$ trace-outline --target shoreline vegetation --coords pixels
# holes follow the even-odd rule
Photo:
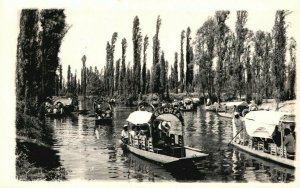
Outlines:
[[[259,31],[253,31],[246,27],[248,11],[236,11],[237,19],[235,30],[231,30],[226,23],[231,11],[218,11],[198,28],[195,37],[191,35],[191,30],[190,26],[177,35],[181,40],[178,46],[181,52],[174,52],[174,63],[166,59],[160,41],[159,34],[162,24],[162,19],[158,15],[153,38],[142,33],[141,24],[137,15],[133,20],[132,41],[134,50],[132,63],[125,58],[129,40],[125,38],[118,42],[118,32],[113,33],[106,46],[106,63],[104,67],[98,67],[87,66],[87,57],[82,55],[82,68],[78,77],[76,69],[73,74],[69,64],[67,72],[67,78],[63,78],[62,64],[71,62],[60,62],[59,55],[61,44],[70,27],[65,21],[66,16],[63,9],[22,9],[20,16],[20,24],[17,48],[16,85],[16,136],[16,177],[20,180],[64,180],[67,172],[59,163],[59,158],[51,147],[53,143],[52,133],[53,129],[45,123],[45,100],[54,96],[79,96],[84,99],[98,97],[114,98],[117,102],[124,103],[129,100],[131,105],[141,99],[151,99],[152,95],[146,93],[154,93],[161,102],[169,102],[174,99],[181,100],[186,97],[198,97],[203,105],[208,97],[213,102],[240,100],[248,101],[253,100],[263,109],[276,110],[286,110],[293,112],[295,106],[296,42],[293,37],[287,39],[285,17],[291,12],[283,10],[278,10],[275,15],[275,22],[272,31],[267,32]],[[152,42],[153,61],[152,66],[147,65],[147,50],[150,42]],[[115,47],[122,47],[122,56],[118,58],[114,57]],[[265,102],[263,98],[273,98]],[[285,56],[289,56],[289,62]]]

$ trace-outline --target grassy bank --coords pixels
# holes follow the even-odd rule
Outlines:
[[[48,126],[41,120],[36,117],[17,113],[16,124],[17,131],[16,133],[17,137],[16,152],[16,178],[23,181],[42,180],[64,180],[66,175],[65,169],[61,167],[58,161],[58,157],[55,155],[55,151],[51,150],[52,138],[51,133],[51,128]],[[49,162],[49,159],[53,159],[57,162]],[[51,167],[46,167],[50,164]]]
[[[287,100],[289,101],[284,101],[279,103],[279,107],[278,111],[284,112],[295,113],[296,100]],[[275,99],[264,99],[263,102],[258,108],[262,110],[266,110],[275,111],[276,109],[276,104],[277,106]]]

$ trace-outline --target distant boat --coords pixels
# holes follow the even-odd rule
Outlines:
[[[234,112],[238,112],[240,116],[244,116],[243,115],[242,113],[244,109],[248,109],[248,103],[244,101],[240,101],[242,102],[233,102],[221,103],[220,107],[216,109],[217,112],[219,116],[230,118],[232,118]]]
[[[45,103],[46,114],[45,112],[45,114],[47,117],[58,118],[64,117],[71,114],[72,113],[77,111],[78,109],[78,101],[76,101],[76,99],[68,97],[57,97],[50,101],[50,100]]]
[[[187,164],[191,163],[194,159],[201,159],[209,156],[198,149],[189,147],[184,145],[183,134],[179,135],[165,133],[169,126],[166,122],[178,123],[182,126],[184,126],[184,121],[182,116],[179,110],[175,109],[169,104],[166,106],[158,108],[152,113],[145,111],[136,111],[130,114],[127,120],[129,126],[135,125],[138,129],[142,130],[142,137],[135,136],[130,138],[128,143],[123,143],[124,148],[137,155],[146,159],[161,163],[165,165],[174,165],[186,163]]]
[[[245,129],[242,138],[238,138],[232,141],[231,144],[236,147],[249,153],[254,156],[262,158],[268,161],[272,161],[283,165],[291,167],[295,167],[294,160],[290,159],[290,157],[295,157],[295,156],[288,154],[285,147],[282,143],[284,138],[283,131],[286,128],[290,128],[295,125],[295,116],[292,114],[282,112],[268,111],[250,111],[244,118]],[[277,142],[281,143],[279,147],[276,142],[277,137]],[[235,134],[233,131],[233,136],[237,136]],[[277,130],[282,130],[281,132]]]
[[[194,108],[193,100],[190,98],[185,98],[184,100],[183,98],[182,104],[184,104],[180,106],[179,109],[182,111],[192,111],[196,108]]]
[[[98,124],[111,124],[113,119],[113,115],[112,108],[111,104],[105,101],[101,101],[99,102],[95,102],[94,105],[95,123]]]

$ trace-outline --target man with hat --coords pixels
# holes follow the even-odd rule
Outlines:
[[[239,139],[235,141],[237,141],[238,143],[241,137],[242,132],[241,129],[243,129],[243,122],[240,117],[239,114],[239,112],[234,112],[234,116],[232,121],[233,131],[233,136],[238,135],[235,137]]]
[[[126,123],[123,127],[123,129],[121,133],[121,141],[126,144],[128,144],[129,138],[128,126]]]

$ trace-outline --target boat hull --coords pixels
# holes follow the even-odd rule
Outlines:
[[[188,161],[193,159],[197,159],[204,158],[208,156],[208,154],[202,153],[201,154],[200,150],[194,149],[195,148],[184,147],[186,153],[186,157],[183,157],[179,158],[165,155],[157,153],[151,152],[137,148],[134,147],[129,145],[126,145],[128,150],[133,153],[139,156],[147,159],[153,161],[165,164],[173,163],[177,161]]]
[[[252,149],[247,146],[244,146],[234,142],[231,143],[231,144],[236,147],[254,156],[259,157],[268,161],[270,161],[287,166],[291,168],[295,168],[294,160],[288,159],[266,153],[265,152]]]
[[[67,114],[55,113],[46,113],[45,115],[46,117],[55,118],[61,118],[67,116]]]
[[[232,113],[218,112],[217,114],[222,117],[231,118],[233,118],[233,114]]]
[[[112,122],[112,118],[102,118],[100,119],[95,119],[95,123],[98,124],[111,124]]]

